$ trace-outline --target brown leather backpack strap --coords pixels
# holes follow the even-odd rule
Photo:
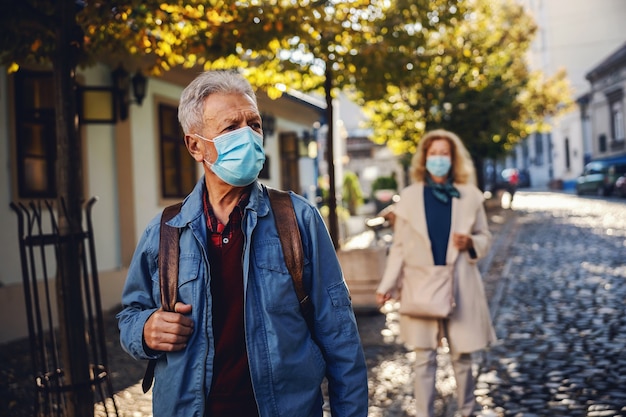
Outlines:
[[[297,295],[302,313],[309,327],[312,332],[313,326],[313,307],[309,297],[304,287],[303,278],[303,270],[304,260],[302,242],[300,233],[291,198],[288,192],[267,187],[270,202],[274,216],[276,226],[280,239],[286,266],[292,278],[295,291]]]
[[[166,222],[172,219],[175,215],[179,213],[182,203],[177,204],[166,207],[163,212],[161,219],[159,250],[159,275],[161,291],[161,300],[162,308],[166,311],[174,311],[174,307],[177,300],[178,267],[179,255],[179,242],[180,232],[178,228],[168,226]]]
[[[299,300],[302,301],[307,295],[302,282],[303,265],[302,252],[302,246],[300,234],[292,203],[291,198],[287,192],[267,187],[268,191],[277,229],[281,243],[287,268],[293,279],[296,292]]]
[[[160,224],[159,257],[158,256],[161,302],[162,308],[166,311],[174,311],[174,307],[177,300],[178,268],[179,254],[179,242],[180,232],[178,228],[168,226],[166,222],[172,219],[175,215],[179,213],[182,203],[178,203],[165,208],[162,214]],[[148,363],[142,383],[142,387],[144,394],[148,391],[152,385],[156,363],[156,359],[151,359]]]

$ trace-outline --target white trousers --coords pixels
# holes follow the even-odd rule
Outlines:
[[[437,363],[436,359],[437,351],[428,349],[415,349],[416,357],[414,367],[414,394],[416,402],[417,417],[434,417],[434,402],[436,395],[436,377]],[[474,387],[474,379],[472,373],[472,363],[471,354],[468,353],[458,354],[451,352],[451,361],[455,377],[458,409],[462,416],[471,416],[475,406]]]

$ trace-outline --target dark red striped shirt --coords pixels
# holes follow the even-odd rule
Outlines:
[[[244,210],[249,198],[249,192],[244,193],[236,206],[231,213],[227,225],[219,222],[208,200],[208,195],[205,190],[204,199],[204,211],[207,219],[208,243],[208,253],[211,273],[212,317],[213,334],[215,339],[215,355],[213,365],[213,379],[205,410],[205,417],[239,416],[244,417],[259,417],[252,387],[245,342],[243,290],[243,271],[242,258],[244,237],[241,226]]]

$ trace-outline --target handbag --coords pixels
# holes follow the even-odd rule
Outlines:
[[[445,319],[451,315],[456,305],[454,293],[454,263],[450,265],[414,266],[405,266],[400,291],[400,302],[399,313],[405,315],[416,318],[437,319]]]

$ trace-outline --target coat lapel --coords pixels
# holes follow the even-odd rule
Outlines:
[[[453,242],[453,234],[457,231],[463,230],[461,226],[462,220],[461,216],[463,216],[465,212],[463,208],[464,205],[462,200],[463,194],[461,190],[461,198],[452,198],[451,222],[450,233],[448,241],[448,245],[446,255],[446,264],[451,264],[459,254],[459,251],[454,247]],[[458,184],[454,185],[458,188]]]
[[[425,238],[428,242],[428,232],[425,214],[423,192],[424,194],[424,187],[422,183],[415,183],[409,187],[411,187],[410,192],[405,193],[402,198],[401,202],[405,202],[401,206],[400,210],[396,213],[404,218],[418,234]]]

